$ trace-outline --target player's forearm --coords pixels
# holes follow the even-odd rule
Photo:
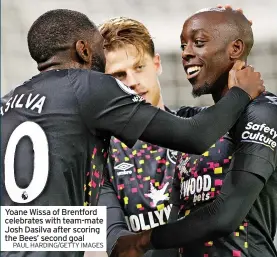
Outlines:
[[[179,175],[177,171],[175,169],[174,180],[173,178],[172,189],[170,199],[170,204],[171,202],[172,206],[170,214],[168,221],[168,223],[171,223],[177,220],[178,218],[180,208],[181,204],[180,193],[181,188],[180,183]]]
[[[119,203],[117,199],[113,199],[113,195],[111,194],[102,194],[99,199],[99,205],[106,205],[107,207],[107,252],[109,256],[118,238],[122,236],[131,235],[135,233],[129,231],[125,219],[124,214]],[[106,202],[113,200],[113,203],[108,203]]]
[[[240,224],[246,216],[263,187],[264,183],[260,178],[253,174],[241,171],[231,171],[226,178],[220,194],[214,202],[194,212],[185,218],[173,223],[158,227],[153,229],[151,236],[151,243],[155,249],[161,249],[181,247],[190,247],[194,244],[204,243],[204,242],[228,235],[234,231]]]
[[[117,241],[117,239],[123,236],[132,235],[136,233],[129,231],[122,223],[118,223],[116,224],[110,225],[107,230],[107,253],[109,257]]]
[[[109,256],[118,238],[122,236],[131,235],[135,233],[129,231],[125,219],[124,214],[119,203],[117,199],[115,199],[113,194],[112,194],[106,193],[108,194],[102,194],[99,199],[99,205],[106,205],[107,207],[107,252]]]
[[[178,150],[183,152],[201,154],[206,150],[233,126],[244,110],[246,106],[250,101],[249,95],[242,90],[242,89],[234,87],[215,105],[203,111],[192,118],[186,119],[179,118],[165,112],[159,111],[146,128],[141,137],[142,140],[168,148]]]
[[[108,256],[112,250],[114,246],[114,245],[119,237],[127,235],[134,234],[128,230],[128,227],[126,223],[124,213],[121,206],[119,201],[118,200],[112,184],[109,182],[107,177],[105,177],[105,182],[102,188],[100,193],[98,205],[101,206],[107,206],[107,248]]]
[[[172,205],[171,211],[170,214],[168,221],[168,223],[171,223],[177,220],[178,218],[178,217],[180,206]]]

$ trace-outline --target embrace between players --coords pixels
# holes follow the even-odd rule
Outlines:
[[[161,69],[160,57],[156,54],[153,42],[146,28],[140,23],[128,18],[113,19],[100,27],[101,36],[96,26],[84,15],[74,11],[56,10],[45,13],[32,26],[28,34],[29,50],[41,73],[17,88],[0,101],[5,114],[2,118],[2,137],[1,148],[3,180],[2,205],[94,205],[108,205],[108,255],[113,256],[176,256],[180,254],[170,248],[180,248],[181,256],[277,256],[273,243],[276,227],[276,157],[277,109],[275,96],[264,89],[260,74],[245,63],[253,45],[253,36],[250,23],[240,12],[222,8],[201,10],[186,20],[181,33],[182,59],[187,78],[192,85],[194,95],[212,94],[215,105],[208,108],[183,107],[174,112],[165,107],[161,95],[158,79]],[[33,155],[30,142],[24,138],[18,143],[13,170],[6,168],[11,166],[5,157],[10,155],[9,143],[15,129],[25,135],[27,129],[38,129],[38,125],[46,136],[45,149],[49,151],[47,171],[39,192],[27,191],[34,172],[32,166]],[[45,96],[39,113],[30,103],[30,95],[35,93]],[[27,188],[24,199],[20,190],[13,191],[8,178],[11,171],[16,175],[18,188]],[[15,95],[23,95],[20,104],[29,103],[30,108],[16,108]],[[79,256],[77,252],[51,252],[51,256]],[[141,30],[146,37],[139,37],[132,41],[132,31]],[[2,256],[23,256],[23,252],[2,252]],[[30,252],[25,256],[48,256],[47,252]],[[109,149],[108,171],[103,174]],[[181,152],[169,151],[165,148]]]

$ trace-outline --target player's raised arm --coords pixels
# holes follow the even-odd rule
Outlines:
[[[202,153],[233,126],[250,100],[260,94],[264,89],[262,81],[255,71],[249,70],[232,71],[233,76],[231,78],[230,83],[232,87],[226,95],[215,105],[205,110],[199,114],[191,118],[186,119],[180,118],[153,107],[145,102],[131,90],[119,81],[107,75],[90,71],[75,71],[71,73],[71,78],[76,95],[80,107],[81,115],[94,134],[96,130],[103,135],[106,132],[116,136],[130,147],[135,143],[138,138],[151,143],[159,145],[164,147],[189,153]]]

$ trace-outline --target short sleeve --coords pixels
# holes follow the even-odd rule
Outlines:
[[[265,183],[276,168],[277,158],[277,105],[272,104],[266,100],[265,96],[261,96],[262,100],[253,101],[248,107],[231,132],[232,136],[236,143],[237,147],[232,159],[230,169],[235,170],[243,170],[261,176],[264,180]]]
[[[132,147],[158,111],[158,109],[149,105],[143,99],[117,79],[105,74],[97,72],[85,70],[72,70],[70,74],[70,80],[73,85],[76,96],[82,117],[87,126],[92,132],[96,130],[103,132],[107,132],[111,135],[115,136],[122,141],[129,147]],[[140,111],[142,105],[148,105],[150,106],[142,111]]]

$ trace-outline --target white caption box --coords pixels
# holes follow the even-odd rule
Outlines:
[[[35,207],[25,206],[10,206],[12,207],[1,206],[1,251],[106,251],[106,218],[107,218],[105,206],[98,207],[94,206],[88,207],[76,206],[72,207],[64,206],[39,206]]]

